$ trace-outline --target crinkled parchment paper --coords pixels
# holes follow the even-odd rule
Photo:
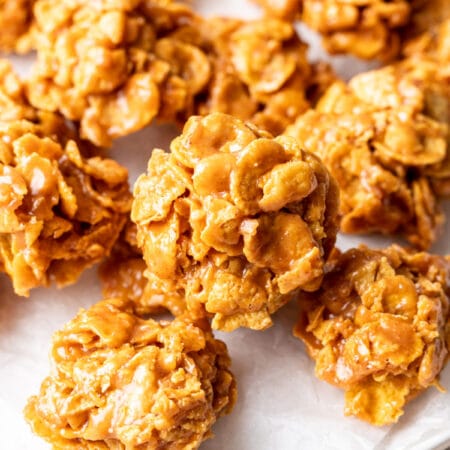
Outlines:
[[[312,363],[307,356],[301,342],[293,337],[291,331],[296,318],[296,304],[290,304],[276,314],[274,327],[263,332],[238,330],[230,334],[217,333],[219,337],[227,342],[233,361],[233,370],[238,380],[239,398],[232,414],[221,419],[214,428],[216,436],[201,447],[206,450],[292,450],[296,449],[317,450],[426,450],[450,446],[450,393],[442,394],[433,388],[408,405],[405,414],[394,427],[375,428],[355,419],[343,417],[343,392],[315,378]],[[14,296],[7,277],[0,276],[0,450],[34,450],[49,449],[49,445],[33,435],[22,417],[22,410],[28,396],[37,392],[41,381],[49,371],[48,356],[51,334],[74,316],[80,307],[87,307],[102,298],[94,269],[85,273],[77,285],[59,291],[55,289],[41,289],[34,291],[28,300]],[[176,135],[177,129],[170,127],[153,126],[141,132],[117,142],[112,155],[129,168],[132,182],[144,170],[153,147],[167,148],[171,138]],[[256,16],[258,11],[243,0],[202,0],[194,3],[205,14],[224,14],[242,17]],[[340,74],[347,77],[369,66],[351,58],[333,58],[333,64]],[[356,237],[340,236],[338,243],[341,248],[345,249],[363,242],[378,247],[390,244],[387,239],[360,236]],[[443,254],[450,253],[450,224],[432,251]],[[324,57],[316,36],[301,29],[302,36],[311,43],[311,58]],[[15,58],[14,63],[23,73],[29,65],[30,59]],[[442,385],[450,390],[450,366],[442,374]],[[450,219],[450,202],[444,207]]]

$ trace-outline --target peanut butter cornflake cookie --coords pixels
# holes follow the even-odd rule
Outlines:
[[[368,59],[376,58],[389,59],[396,55],[400,48],[400,29],[409,23],[413,8],[411,0],[267,0],[253,0],[264,7],[268,14],[292,20],[298,18],[322,35],[324,48],[332,54],[339,53],[351,53],[361,58]]]
[[[342,253],[336,251],[330,261],[327,274],[320,290],[313,294],[301,293],[299,301],[301,313],[294,334],[305,342],[310,355],[316,362],[316,374],[319,378],[345,390],[345,415],[352,415],[378,426],[394,423],[403,414],[404,405],[431,385],[440,389],[439,375],[447,359],[450,346],[449,282],[450,276],[450,263],[448,258],[405,250],[395,245],[384,250],[372,250],[362,247]]]
[[[0,259],[6,273],[11,277],[16,294],[27,296],[31,288],[48,285],[53,282],[61,286],[75,281],[83,269],[92,265],[109,253],[126,221],[131,205],[131,196],[129,192],[127,170],[110,159],[85,156],[83,142],[70,138],[73,133],[60,118],[44,113],[36,124],[25,120],[14,120],[0,123]]]
[[[450,2],[445,0],[293,0],[253,0],[263,6],[269,17],[278,17],[291,20],[300,19],[313,29],[321,34],[323,45],[328,52],[332,54],[349,53],[364,59],[370,59],[391,60],[398,56],[405,42],[410,38],[426,31],[431,31],[443,21],[450,18]]]
[[[450,140],[449,129],[450,87],[446,65],[436,56],[423,54],[409,58],[397,64],[357,75],[346,85],[342,82],[336,82],[320,100],[316,109],[299,117],[295,124],[286,130],[286,134],[295,137],[302,147],[319,155],[339,184],[341,195],[342,231],[352,233],[381,232],[385,234],[403,234],[413,245],[425,250],[436,240],[444,219],[437,197],[450,195]]]
[[[300,149],[295,140],[283,137],[274,138],[231,116],[217,113],[204,117],[192,117],[187,123],[182,134],[172,142],[170,154],[155,149],[149,162],[147,174],[141,176],[135,184],[132,217],[138,228],[138,245],[142,248],[147,265],[147,276],[159,289],[185,299],[189,311],[213,316],[213,327],[230,331],[240,326],[262,329],[271,325],[271,314],[290,300],[299,289],[311,291],[319,287],[323,276],[324,264],[334,244],[338,225],[338,194],[336,185],[319,159]]]
[[[25,409],[25,416],[35,433],[50,442],[55,450],[105,449],[150,450],[162,448],[181,449],[197,449],[203,440],[212,437],[211,427],[219,417],[230,412],[236,400],[236,387],[233,375],[229,370],[231,362],[225,344],[213,337],[207,322],[193,322],[188,318],[178,318],[171,322],[145,319],[135,313],[133,304],[126,300],[111,299],[104,300],[87,310],[83,310],[61,330],[54,334],[51,355],[53,366],[51,374],[42,383],[39,395],[30,398]]]
[[[186,5],[165,0],[138,0],[95,2],[85,0],[39,0],[35,6],[37,30],[37,52],[38,60],[29,82],[28,94],[32,104],[41,109],[61,112],[65,117],[80,123],[81,136],[99,145],[106,146],[111,144],[112,139],[132,133],[147,125],[159,114],[174,119],[180,111],[184,111],[195,93],[206,83],[209,76],[209,63],[206,56],[194,46],[180,41],[173,42],[163,38],[182,26],[188,27],[196,21],[195,16]]]
[[[273,18],[251,21],[234,20],[220,18],[204,19],[196,30],[196,40],[208,56],[211,66],[211,75],[208,83],[194,102],[194,113],[204,115],[215,112],[227,113],[240,119],[251,122],[261,129],[268,131],[274,135],[278,135],[302,113],[315,102],[315,98],[327,88],[336,78],[329,66],[323,63],[310,64],[307,59],[307,45],[300,40],[292,24]],[[194,38],[191,32],[190,40]]]

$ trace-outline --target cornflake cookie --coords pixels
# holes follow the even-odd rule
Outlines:
[[[98,145],[108,146],[114,138],[129,134],[146,126],[155,118],[161,121],[184,123],[192,114],[206,114],[210,112],[232,113],[244,120],[250,120],[259,126],[278,135],[303,112],[335,77],[330,67],[322,63],[311,66],[306,57],[307,46],[300,41],[292,24],[273,19],[247,22],[228,19],[204,19],[195,15],[188,6],[165,0],[129,0],[125,2],[89,2],[85,0],[39,0],[35,8],[38,33],[37,45],[38,61],[29,80],[28,93],[31,103],[41,109],[60,112],[66,117],[80,123],[81,136]]]
[[[292,138],[274,138],[231,116],[215,113],[203,118],[193,117],[187,123],[182,134],[171,143],[171,155],[154,149],[146,175],[141,176],[135,184],[132,217],[138,228],[138,241],[148,266],[147,277],[164,291],[186,300],[188,310],[197,315],[213,315],[213,327],[229,331],[241,326],[262,330],[272,324],[270,315],[290,300],[299,289],[311,291],[319,288],[323,275],[324,263],[334,245],[338,224],[338,194],[336,185],[319,159],[301,149]]]
[[[379,58],[384,60],[391,59],[397,55],[400,49],[400,28],[408,24],[413,8],[413,1],[408,0],[267,0],[254,0],[264,7],[268,14],[292,20],[298,17],[313,29],[320,33],[323,38],[323,45],[330,54],[343,53],[351,53],[363,59]]]
[[[412,58],[395,65],[355,76],[347,86],[341,82],[335,83],[321,99],[316,109],[300,117],[294,125],[287,129],[286,134],[295,137],[302,147],[319,155],[338,182],[341,194],[342,231],[351,233],[380,232],[387,234],[402,234],[417,247],[425,250],[434,242],[444,218],[437,201],[437,195],[450,195],[450,154],[449,150],[450,98],[450,86],[445,69],[441,70],[440,65],[431,59]]]
[[[316,99],[336,78],[330,66],[323,63],[310,65],[307,60],[307,47],[299,38],[293,26],[280,20],[268,19],[245,22],[245,21],[216,18],[202,21],[201,25],[196,31],[199,35],[190,37],[196,41],[208,55],[211,65],[211,75],[208,85],[196,98],[194,113],[204,115],[214,112],[220,112],[232,115],[242,120],[249,121],[274,135],[278,135],[302,113],[306,111]],[[180,29],[179,34],[186,31]]]
[[[278,17],[290,20],[298,18],[305,22],[308,26],[322,35],[324,48],[331,54],[349,53],[364,59],[371,59],[375,58],[385,61],[394,59],[400,52],[404,41],[421,33],[432,30],[440,23],[450,17],[450,3],[446,0],[293,0],[253,0],[264,7],[269,17]]]
[[[53,282],[60,286],[74,282],[82,271],[107,255],[117,238],[127,219],[131,204],[131,195],[129,191],[127,170],[112,160],[98,157],[85,157],[83,152],[92,150],[89,146],[85,147],[81,141],[69,138],[74,134],[61,119],[51,114],[40,114],[38,123],[21,120],[0,122],[0,220],[0,260],[13,283],[15,292],[19,295],[28,296],[30,289],[39,286],[46,286]]]
[[[164,37],[181,26],[188,26],[197,20],[190,9],[184,5],[165,0],[136,0],[101,2],[93,2],[85,0],[39,0],[34,7],[38,32],[37,48],[38,60],[29,81],[28,92],[31,103],[41,109],[60,112],[66,117],[80,123],[81,136],[101,146],[109,146],[112,139],[132,133],[149,124],[159,113],[171,118],[176,118],[178,112],[183,111],[192,100],[192,96],[207,82],[210,72],[208,58],[194,46],[180,42],[168,42]]]
[[[377,58],[383,60],[391,60],[399,53],[401,44],[400,29],[408,24],[413,10],[413,0],[408,0],[303,0],[302,20],[313,29],[319,32],[323,37],[323,45],[330,54],[350,53],[360,58],[367,59]]]
[[[31,50],[33,46],[32,39],[30,35],[33,24],[33,6],[36,0],[2,0],[0,3],[0,51],[5,52],[12,52],[25,53]]]
[[[94,449],[154,449],[158,448],[197,449],[204,439],[212,437],[211,427],[219,417],[230,412],[236,400],[236,387],[233,375],[229,370],[231,362],[225,344],[214,338],[206,321],[192,323],[186,318],[178,318],[171,322],[146,319],[136,315],[131,302],[112,298],[99,303],[87,310],[83,310],[61,330],[54,334],[51,356],[54,369],[42,384],[39,396],[30,397],[24,415],[35,433],[49,441],[55,449],[67,450]]]
[[[301,315],[293,333],[306,344],[309,353],[316,363],[316,374],[319,378],[345,390],[345,415],[352,415],[378,426],[395,423],[402,414],[405,404],[430,386],[442,389],[438,383],[439,374],[447,359],[450,346],[449,286],[450,272],[450,261],[443,257],[409,251],[395,245],[384,250],[371,250],[362,246],[342,254],[336,251],[331,259],[321,289],[315,294],[301,293],[299,302]]]

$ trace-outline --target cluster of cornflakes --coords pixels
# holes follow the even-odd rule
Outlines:
[[[397,246],[392,246],[384,250],[371,250],[362,246],[343,253],[336,251],[329,263],[329,268],[319,291],[312,294],[301,293],[299,300],[301,315],[294,331],[295,335],[304,341],[311,356],[316,362],[316,376],[345,390],[345,414],[356,416],[375,425],[383,425],[396,422],[402,413],[405,403],[433,384],[439,388],[438,376],[447,358],[450,345],[449,323],[450,267],[449,260],[442,257],[405,250]]]
[[[127,171],[112,160],[99,157],[83,157],[82,143],[71,139],[59,139],[58,134],[65,132],[60,129],[52,130],[56,123],[35,124],[24,119],[0,123],[0,205],[2,213],[0,217],[0,257],[5,270],[11,278],[17,294],[28,296],[30,289],[54,282],[61,286],[75,281],[83,269],[92,265],[108,254],[124,225],[131,206]]]
[[[229,370],[230,360],[224,343],[213,338],[207,322],[194,322],[186,318],[178,318],[170,322],[145,319],[136,314],[132,301],[119,299],[104,300],[88,310],[83,310],[60,331],[54,334],[51,356],[54,368],[49,377],[44,380],[39,397],[31,397],[25,410],[25,416],[37,434],[45,436],[56,449],[148,449],[165,448],[194,449],[211,434],[210,429],[213,423],[232,408],[236,397],[235,381]]]
[[[215,112],[221,112],[249,122],[277,136],[302,113],[306,111],[323,91],[335,80],[335,76],[329,65],[322,63],[309,64],[306,57],[307,46],[300,41],[294,27],[290,24],[277,19],[269,19],[246,22],[235,20],[225,20],[220,18],[202,22],[203,47],[208,52],[211,63],[211,77],[207,86],[200,93],[192,112],[203,115]]]
[[[450,259],[396,246],[377,251],[362,247],[342,253],[335,248],[336,232],[402,235],[418,249],[426,250],[436,241],[445,218],[438,197],[450,196],[450,13],[447,0],[255,0],[268,9],[271,17],[250,21],[199,17],[190,4],[167,0],[7,0],[0,3],[0,50],[21,52],[35,47],[38,59],[26,81],[21,81],[8,62],[0,60],[0,270],[10,276],[16,293],[26,297],[34,287],[74,283],[84,269],[99,261],[104,300],[83,311],[53,336],[52,371],[24,411],[35,433],[49,441],[55,449],[194,449],[212,435],[211,428],[219,417],[231,411],[237,395],[226,345],[214,338],[211,328],[230,331],[240,327],[262,330],[272,325],[273,314],[294,298],[299,301],[300,317],[293,333],[303,340],[316,365],[316,376],[345,390],[346,412],[378,426],[397,422],[407,402],[430,386],[440,387],[439,376],[450,350]],[[170,152],[153,149],[146,172],[139,177],[130,194],[127,170],[105,155],[103,147],[150,124],[154,120],[182,125],[182,133],[170,144]],[[308,62],[307,47],[297,33],[292,20],[300,19],[323,35],[325,48],[332,53],[350,53],[366,59],[404,59],[352,78],[348,83],[340,81],[326,62]],[[152,317],[162,312],[176,317],[170,321],[157,321]]]
[[[179,294],[187,303],[187,309],[200,315],[213,314],[213,327],[230,331],[240,326],[262,329],[272,324],[270,315],[290,300],[298,289],[314,290],[319,287],[328,255],[334,244],[337,229],[338,193],[334,182],[319,159],[301,150],[293,138],[273,138],[236,119],[219,112],[202,118],[196,117],[189,119],[181,135],[172,142],[170,154],[155,149],[149,162],[147,175],[142,175],[135,184],[132,219],[138,226],[138,244],[143,249],[149,279],[162,286],[164,291]]]
[[[397,64],[355,76],[348,84],[337,82],[326,92],[319,102],[317,108],[298,118],[295,124],[287,129],[286,134],[295,137],[302,147],[320,156],[338,183],[341,195],[342,230],[349,233],[380,232],[387,234],[402,234],[413,244],[425,250],[435,241],[444,219],[437,197],[450,194],[450,137],[449,133],[450,87],[445,69],[436,61],[411,58]]]
[[[322,44],[330,54],[350,53],[362,59],[392,60],[401,53],[403,45],[411,38],[424,31],[432,29],[445,19],[450,17],[450,3],[446,0],[297,0],[253,0],[264,8],[268,16],[273,16],[291,20],[298,18],[314,30],[322,35]]]

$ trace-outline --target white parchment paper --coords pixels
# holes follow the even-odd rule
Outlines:
[[[214,428],[216,437],[201,446],[206,450],[298,450],[418,450],[443,449],[450,444],[450,394],[431,389],[408,405],[405,414],[394,427],[376,428],[357,420],[343,417],[343,392],[315,378],[313,364],[307,356],[302,343],[293,337],[291,331],[296,319],[296,304],[289,304],[274,316],[275,326],[263,332],[240,330],[231,333],[217,333],[218,337],[226,341],[233,360],[233,370],[238,381],[239,397],[233,413],[219,421]],[[28,300],[14,295],[6,276],[0,276],[0,450],[43,450],[51,447],[33,435],[22,417],[22,410],[29,396],[38,392],[40,383],[49,371],[48,354],[52,333],[73,317],[81,307],[88,307],[102,298],[95,269],[86,272],[76,285],[63,290],[49,289],[36,289]],[[178,131],[170,126],[153,126],[130,137],[118,140],[111,154],[129,169],[132,182],[145,168],[153,147],[168,149],[168,144]],[[204,15],[218,14],[249,18],[258,16],[258,10],[242,0],[202,0],[193,3]],[[341,57],[333,59],[333,64],[340,75],[347,77],[370,66],[352,58]],[[392,241],[378,237],[356,237],[340,236],[338,242],[339,248],[346,249],[363,242],[376,247],[387,245]],[[302,27],[300,31],[303,38],[311,44],[310,56],[314,59],[325,56],[316,36]],[[447,225],[442,237],[432,250],[436,253],[450,254],[450,225]],[[23,74],[29,66],[30,58],[13,58],[14,64]],[[443,386],[450,390],[450,367],[446,368],[441,379]],[[450,218],[450,202],[444,208]]]

